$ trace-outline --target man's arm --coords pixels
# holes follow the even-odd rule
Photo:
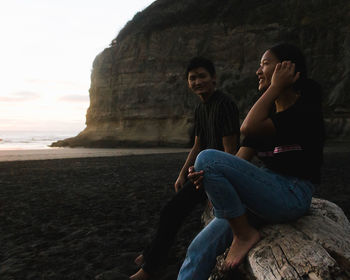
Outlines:
[[[177,193],[186,181],[187,179],[186,177],[189,167],[193,165],[197,156],[201,150],[200,145],[200,140],[198,136],[195,136],[195,139],[194,144],[188,155],[185,163],[182,168],[176,181],[174,186],[175,188],[175,190]]]
[[[224,149],[225,152],[228,153],[235,155],[237,151],[238,143],[238,136],[236,135],[231,135],[229,136],[224,136],[222,140]]]

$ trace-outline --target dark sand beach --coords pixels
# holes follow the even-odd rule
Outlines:
[[[133,261],[144,245],[150,239],[158,219],[160,209],[173,193],[173,184],[186,157],[186,153],[139,155],[108,157],[46,160],[11,162],[0,162],[0,280],[19,279],[94,279],[98,274],[100,279],[129,279],[126,277],[137,270]],[[325,154],[325,162],[323,170],[323,183],[316,195],[337,203],[350,218],[350,150],[329,149]],[[169,259],[169,266],[161,272],[159,279],[176,279],[176,273],[185,253],[185,249],[200,227],[200,215],[203,207],[199,207],[195,213],[185,221],[185,225],[179,235],[177,245],[173,250]]]

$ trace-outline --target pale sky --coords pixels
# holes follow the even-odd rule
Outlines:
[[[117,0],[0,0],[0,132],[7,130],[44,131],[67,130],[80,132],[85,126],[85,116],[89,103],[90,75],[94,58],[114,39],[122,27],[138,12],[150,5],[155,0],[129,0],[125,1]]]

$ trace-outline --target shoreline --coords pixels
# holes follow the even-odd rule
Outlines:
[[[146,148],[73,148],[66,147],[62,148],[29,149],[8,149],[0,150],[0,162],[19,161],[44,160],[57,159],[79,158],[102,157],[113,157],[137,155],[164,154],[182,153],[184,152],[188,153],[191,148],[158,147],[150,148],[144,147]],[[350,153],[350,142],[326,142],[324,149],[324,154],[339,153]]]
[[[19,161],[43,160],[58,159],[78,158],[101,157],[130,156],[131,155],[143,155],[173,153],[178,153],[187,152],[190,150],[187,148],[112,148],[53,148],[46,149],[40,149],[6,150],[0,150],[0,162]]]

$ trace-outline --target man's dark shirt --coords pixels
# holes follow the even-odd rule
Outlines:
[[[240,132],[239,117],[238,109],[236,105],[230,97],[220,91],[215,91],[208,101],[199,103],[195,110],[195,135],[199,137],[200,141],[201,149],[211,149],[224,150],[223,144],[222,140],[224,136],[237,135],[237,146]]]

